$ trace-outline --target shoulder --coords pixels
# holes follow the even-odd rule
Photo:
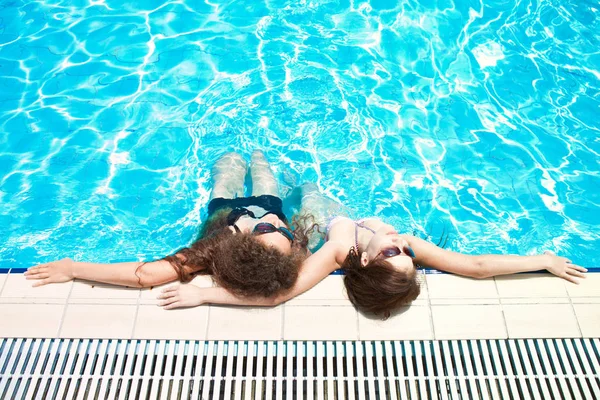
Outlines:
[[[330,225],[328,232],[327,239],[327,243],[337,242],[348,246],[352,246],[354,239],[355,224],[353,220],[344,217],[343,219],[340,219],[333,224]],[[330,245],[334,247],[334,244]]]
[[[340,257],[345,258],[350,249],[343,241],[335,240],[328,240],[321,248],[309,257],[309,259],[322,260],[327,259],[334,260],[337,262],[339,261]]]
[[[337,254],[342,251],[345,247],[343,241],[338,240],[334,239],[331,239],[324,243],[324,244],[318,251],[314,253],[314,255],[321,254],[327,254],[331,255],[333,254]]]
[[[337,264],[342,265],[348,254],[352,245],[346,242],[348,241],[332,239],[327,241],[324,245],[320,251],[323,250],[327,252],[329,257],[334,258]]]
[[[349,228],[354,226],[354,221],[348,217],[344,216],[336,216],[331,219],[328,224],[328,229],[333,229],[337,230],[341,227],[341,230],[345,230]]]
[[[328,241],[317,251],[304,261],[301,268],[304,273],[310,273],[310,271],[326,271],[327,274],[339,268],[339,256],[342,251],[342,245],[334,241]]]

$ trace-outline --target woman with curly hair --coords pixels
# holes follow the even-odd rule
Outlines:
[[[149,287],[177,280],[188,283],[195,275],[210,274],[220,286],[241,297],[275,296],[288,291],[296,281],[300,265],[308,256],[308,235],[316,226],[305,226],[310,216],[295,218],[290,226],[283,212],[278,185],[271,169],[262,152],[256,150],[251,157],[250,171],[252,182],[252,195],[244,198],[244,182],[248,168],[245,160],[238,153],[227,153],[218,160],[212,170],[213,186],[208,207],[208,218],[201,228],[199,236],[191,245],[157,261],[104,264],[77,262],[67,258],[33,267],[25,273],[26,278],[35,281],[33,286],[79,279],[133,287]]]
[[[528,256],[506,255],[467,255],[446,250],[412,235],[400,234],[390,225],[374,217],[354,221],[341,213],[341,206],[321,195],[315,185],[306,185],[303,189],[303,204],[317,215],[319,210],[337,210],[328,214],[326,243],[303,263],[297,280],[291,290],[283,291],[276,296],[239,297],[224,288],[202,288],[186,285],[167,287],[160,296],[162,306],[167,309],[196,306],[203,304],[218,304],[272,306],[285,302],[311,288],[333,271],[340,268],[345,272],[344,283],[349,300],[361,311],[382,315],[385,319],[397,308],[416,299],[420,292],[419,282],[417,278],[417,268],[422,266],[478,279],[529,271],[546,270],[557,276],[574,283],[584,276],[585,268],[572,264],[570,260],[547,252],[541,255]],[[318,204],[327,205],[320,208]]]

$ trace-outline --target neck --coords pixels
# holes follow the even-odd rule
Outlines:
[[[357,252],[364,251],[367,247],[372,238],[373,238],[374,234],[366,229],[358,228],[358,247]]]

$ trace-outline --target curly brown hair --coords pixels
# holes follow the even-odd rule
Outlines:
[[[363,267],[358,252],[352,247],[342,266],[345,273],[344,283],[350,301],[359,309],[365,312],[382,315],[386,320],[390,316],[392,311],[416,299],[420,293],[420,288],[417,278],[416,268],[408,273],[397,271],[386,259],[376,258]]]
[[[301,216],[293,218],[292,227],[295,238],[291,253],[286,255],[276,249],[267,247],[256,239],[255,235],[244,233],[233,234],[226,222],[230,209],[222,209],[214,213],[201,228],[199,236],[191,246],[183,248],[163,259],[172,265],[182,282],[189,282],[197,275],[210,274],[219,285],[240,296],[247,297],[270,297],[281,294],[290,289],[296,281],[301,264],[310,253],[307,248],[311,232],[318,228],[317,224],[307,222],[315,220],[310,216]]]

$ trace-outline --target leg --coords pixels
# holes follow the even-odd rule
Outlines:
[[[252,196],[269,195],[280,197],[280,194],[278,184],[271,169],[269,164],[265,158],[264,154],[259,149],[253,152],[251,159],[251,165],[250,167],[252,183]]]
[[[323,227],[327,225],[329,218],[336,216],[347,216],[348,212],[342,204],[328,197],[320,192],[317,185],[313,183],[307,183],[301,186],[301,207],[300,214],[309,214],[314,216],[317,223]]]
[[[318,249],[324,242],[326,230],[328,224],[332,217],[337,216],[345,216],[349,214],[343,205],[329,198],[320,192],[317,185],[313,183],[308,183],[303,185],[299,188],[301,196],[301,207],[299,215],[310,215],[314,217],[314,222],[319,225],[319,232],[313,231],[309,238],[309,243],[308,247],[312,250]]]
[[[218,159],[212,170],[213,187],[211,194],[211,200],[215,198],[234,198],[244,196],[244,182],[247,171],[247,163],[238,153],[229,152]]]

